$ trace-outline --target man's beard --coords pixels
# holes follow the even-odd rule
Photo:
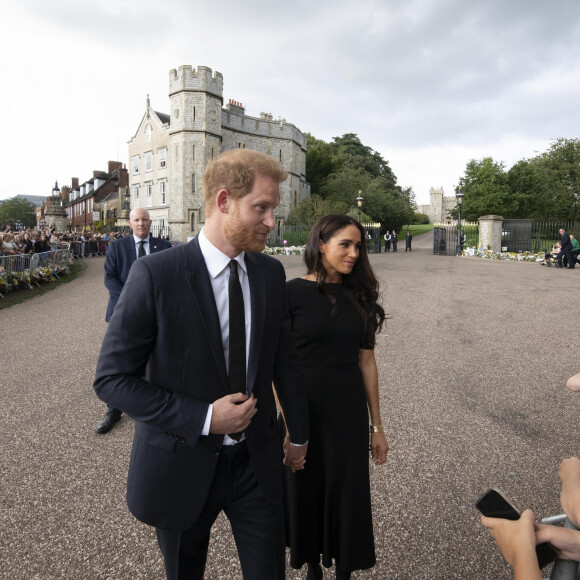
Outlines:
[[[236,207],[229,221],[224,224],[224,234],[227,240],[233,247],[239,251],[261,252],[265,247],[266,241],[265,237],[257,236],[261,233],[267,235],[271,230],[264,225],[256,226],[250,229],[240,218],[239,209]]]

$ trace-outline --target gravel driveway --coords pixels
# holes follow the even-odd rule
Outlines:
[[[378,340],[376,352],[380,375],[382,414],[391,448],[385,467],[371,467],[377,567],[352,575],[356,579],[511,578],[511,572],[480,525],[473,505],[477,495],[496,484],[519,506],[533,508],[540,517],[560,512],[557,468],[562,458],[578,453],[578,395],[564,390],[566,378],[580,370],[576,335],[578,324],[576,294],[580,273],[529,264],[431,255],[431,235],[414,238],[412,253],[399,252],[371,256],[371,261],[382,282],[385,307],[391,318]],[[0,372],[0,577],[13,579],[164,579],[164,573],[153,530],[135,521],[126,508],[124,493],[133,424],[126,416],[110,434],[100,436],[93,432],[105,409],[92,390],[93,373],[106,327],[104,320],[107,293],[103,285],[103,258],[89,258],[82,277],[28,302],[0,312],[3,339]],[[220,518],[211,540],[207,579],[241,579],[229,523]],[[289,279],[303,274],[301,257],[282,256]],[[288,579],[305,578],[305,571],[288,570]]]

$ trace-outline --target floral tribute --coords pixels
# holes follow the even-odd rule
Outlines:
[[[544,252],[536,253],[528,252],[528,251],[516,253],[517,252],[493,252],[493,251],[480,248],[465,248],[462,253],[463,256],[494,260],[520,261],[531,262],[539,262],[544,260]]]
[[[33,271],[28,270],[7,272],[0,266],[0,294],[4,294],[10,292],[22,289],[28,289],[32,290],[34,284],[38,286],[55,281],[62,275],[68,275],[69,271],[69,266],[57,265],[47,267],[43,267]]]

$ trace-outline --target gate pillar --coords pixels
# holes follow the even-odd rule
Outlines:
[[[478,248],[489,249],[494,252],[501,253],[502,239],[501,240],[502,232],[503,217],[495,215],[487,215],[479,218],[479,233]]]

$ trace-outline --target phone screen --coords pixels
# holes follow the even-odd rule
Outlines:
[[[476,508],[484,515],[488,517],[504,518],[511,520],[518,520],[521,514],[518,509],[497,489],[490,489],[476,501]],[[540,569],[552,562],[557,558],[557,554],[552,545],[546,542],[536,546],[536,552]]]

